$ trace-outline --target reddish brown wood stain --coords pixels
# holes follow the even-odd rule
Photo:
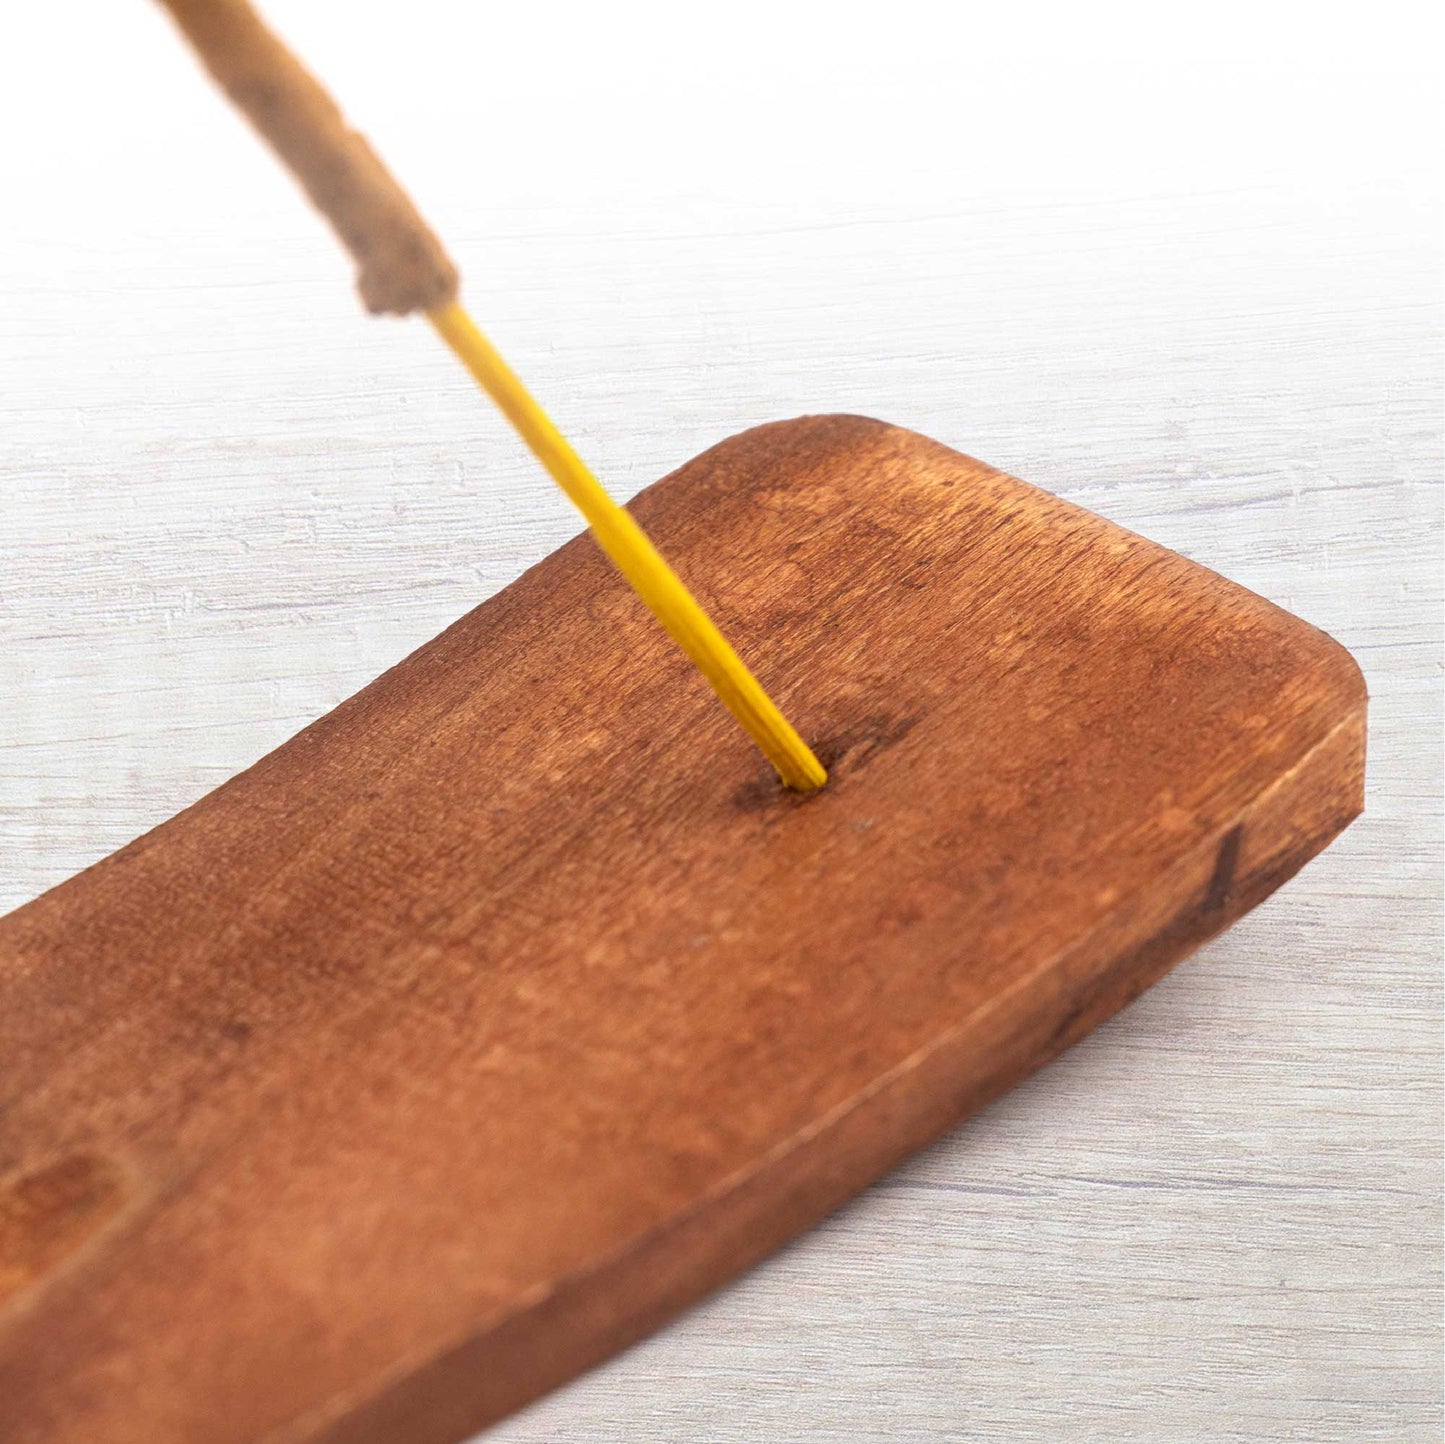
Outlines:
[[[154,832],[0,922],[0,1199],[26,1199],[1,1237],[15,1286],[0,1308],[0,1436],[9,1441],[454,1441],[657,1325],[1082,1035],[1287,878],[1360,810],[1365,696],[1354,662],[1324,635],[1193,563],[916,435],[858,418],[828,416],[763,427],[719,445],[640,497],[635,512],[834,771],[823,794],[790,797],[586,539],[574,541],[297,738]],[[63,1159],[82,1159],[113,1187],[93,1226],[46,1223],[34,1179]],[[74,1220],[80,1186],[59,1189],[58,1215]]]

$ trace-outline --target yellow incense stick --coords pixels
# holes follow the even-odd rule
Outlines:
[[[362,136],[347,123],[331,96],[259,17],[249,0],[161,0],[217,82],[274,148],[358,262],[358,287],[369,310],[404,315],[421,309],[583,515],[600,545],[775,767],[787,787],[809,792],[827,781],[822,766],[632,518],[611,499],[457,301],[458,279],[455,265],[399,184]]]
[[[826,771],[633,518],[612,499],[457,300],[427,311],[429,320],[584,517],[598,543],[663,626],[705,676],[719,698],[766,755],[788,787],[802,792],[819,788],[827,779]]]

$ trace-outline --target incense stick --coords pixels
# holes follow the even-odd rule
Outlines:
[[[662,625],[707,679],[716,694],[768,758],[787,787],[801,791],[814,790],[826,781],[825,770],[628,511],[616,504],[457,301],[428,312],[428,318],[586,520],[596,540]]]
[[[596,541],[769,760],[787,787],[806,793],[827,782],[825,769],[631,516],[617,505],[459,304],[457,268],[404,191],[362,136],[349,128],[333,99],[244,0],[160,0],[199,54],[208,71],[296,177],[358,263],[358,290],[372,312],[424,313],[586,520]]]

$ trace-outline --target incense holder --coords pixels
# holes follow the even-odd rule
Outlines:
[[[0,1430],[6,1442],[456,1441],[640,1336],[766,1253],[1073,1042],[1290,877],[1361,810],[1366,695],[1354,661],[1319,631],[1190,561],[918,435],[852,416],[767,425],[722,443],[638,497],[633,511],[831,770],[822,792],[790,795],[586,536],[571,542],[329,715],[171,821],[0,922]]]

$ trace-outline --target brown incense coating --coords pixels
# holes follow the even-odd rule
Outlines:
[[[374,313],[429,310],[456,298],[458,282],[456,267],[415,206],[363,136],[351,129],[330,95],[264,23],[247,0],[160,0],[199,54],[211,75],[287,165],[359,264],[358,287],[368,309]]]

